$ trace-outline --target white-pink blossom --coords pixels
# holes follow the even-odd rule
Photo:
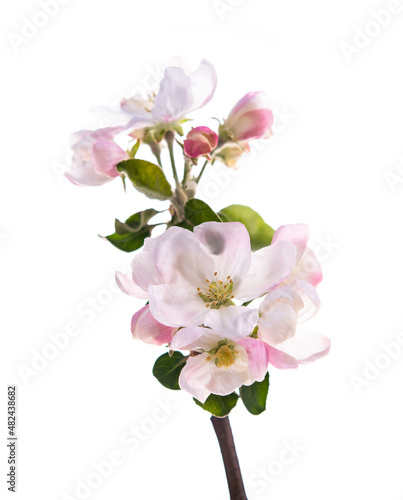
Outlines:
[[[157,94],[147,100],[135,96],[131,98],[122,100],[121,105],[122,110],[131,117],[128,126],[132,131],[132,137],[143,138],[145,129],[152,127],[158,129],[175,129],[189,113],[206,105],[213,97],[217,83],[217,76],[213,65],[204,58],[197,69],[187,74],[183,68],[174,66],[166,68]]]
[[[221,128],[221,135],[228,136],[230,140],[239,141],[247,141],[271,136],[271,128],[273,124],[273,113],[268,107],[266,95],[262,92],[249,92],[238,101],[233,108],[224,122]]]
[[[84,130],[72,134],[71,139],[71,147],[73,151],[72,163],[65,175],[72,183],[82,186],[98,186],[109,182],[119,175],[116,166],[119,162],[129,158],[128,153],[121,148],[114,140],[117,135],[122,132],[122,127],[108,127],[110,128],[99,129],[94,131]]]
[[[179,379],[179,384],[182,389],[188,392],[201,402],[204,403],[210,394],[214,394],[224,396],[230,394],[243,385],[250,385],[257,381],[262,381],[267,372],[269,358],[267,346],[259,340],[244,336],[254,327],[254,318],[250,317],[247,330],[234,326],[229,330],[217,328],[213,329],[198,327],[190,327],[181,329],[176,332],[170,345],[170,349],[183,349],[192,351],[192,355],[187,360],[186,364],[182,370]]]
[[[159,237],[146,239],[143,251],[136,255],[132,262],[132,274],[128,276],[117,273],[117,281],[121,289],[127,293],[140,298],[149,298],[150,310],[155,319],[162,324],[173,327],[198,326],[202,325],[222,328],[226,326],[230,329],[234,322],[241,325],[247,322],[253,310],[236,305],[236,301],[245,302],[261,296],[274,288],[285,280],[295,266],[296,249],[294,245],[283,240],[252,253],[249,235],[244,225],[237,222],[222,223],[216,222],[207,222],[194,227],[194,232],[178,227],[172,227]]]
[[[297,250],[296,265],[293,271],[286,281],[289,283],[296,278],[307,282],[316,287],[321,282],[323,278],[321,267],[313,251],[307,247],[309,236],[309,227],[305,224],[290,224],[286,225],[280,226],[275,233],[272,240],[272,244],[282,241],[287,241],[294,244]]]
[[[296,368],[301,364],[309,363],[326,355],[330,348],[330,341],[326,336],[315,332],[301,331],[297,328],[297,324],[314,315],[320,306],[320,302],[315,289],[311,284],[298,279],[293,281],[291,285],[283,285],[266,295],[259,308],[258,338],[268,345],[270,363],[279,368]]]

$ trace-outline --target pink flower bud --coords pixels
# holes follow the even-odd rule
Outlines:
[[[267,108],[266,97],[263,92],[250,92],[237,102],[231,111],[228,117],[224,122],[221,132],[224,140],[231,139],[237,141],[244,141],[271,136],[271,128],[273,124],[273,112]]]
[[[188,134],[184,142],[184,151],[187,156],[191,158],[197,158],[201,156],[207,155],[213,151],[216,147],[218,142],[218,135],[209,128],[204,126],[200,126],[192,129]]]

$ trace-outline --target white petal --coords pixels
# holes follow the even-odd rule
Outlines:
[[[218,341],[224,338],[210,329],[196,326],[194,327],[180,328],[175,334],[170,344],[171,351],[179,349],[190,350],[202,349],[209,350],[217,345]]]
[[[187,391],[199,401],[204,403],[211,392],[206,387],[206,385],[210,380],[214,366],[215,368],[213,361],[207,361],[208,355],[204,353],[193,357],[189,357],[185,366],[180,373],[179,382],[181,389]]]
[[[186,74],[182,68],[176,67],[169,67],[165,69],[164,78],[162,79],[158,93],[155,98],[153,108],[151,112],[154,122],[171,122],[184,117],[188,111],[192,108],[193,98],[191,87],[191,78]]]
[[[204,320],[204,324],[212,328],[216,331],[222,334],[223,337],[236,341],[249,335],[253,330],[259,318],[258,311],[255,309],[233,305],[232,306],[222,307],[219,309],[213,309],[208,312]]]
[[[174,327],[193,326],[197,326],[203,324],[205,315],[208,311],[204,303],[196,293],[180,287],[176,285],[163,285],[149,286],[150,302],[150,309],[154,317],[162,324]]]
[[[293,307],[286,303],[280,302],[273,304],[274,305],[261,316],[258,323],[258,332],[259,338],[268,344],[274,346],[295,335],[297,320],[297,314]]]
[[[276,349],[292,358],[299,364],[306,364],[314,361],[328,354],[331,343],[327,337],[317,332],[303,332],[298,331],[297,335],[280,344],[276,345]]]
[[[214,222],[206,222],[194,228],[194,233],[197,239],[201,242],[208,253],[214,260],[216,266],[215,270],[218,274],[218,279],[225,281],[229,275],[235,282],[243,277],[249,270],[251,263],[251,251],[250,238],[247,230],[245,226],[238,222],[230,222],[226,223]]]
[[[121,291],[131,296],[141,299],[148,299],[148,292],[144,290],[134,283],[133,279],[131,274],[124,274],[120,272],[116,272],[115,276],[116,282]]]
[[[280,241],[270,246],[265,247],[252,254],[252,261],[250,269],[246,276],[238,283],[234,283],[233,293],[238,300],[248,301],[256,298],[274,288],[285,280],[289,275],[295,266],[296,252],[296,247],[292,244],[286,241]]]
[[[213,97],[217,84],[217,74],[212,64],[205,59],[203,59],[198,69],[190,74],[193,102],[191,108],[188,112],[193,111],[202,107],[208,103]]]
[[[301,298],[303,303],[303,307],[298,311],[298,321],[299,323],[307,321],[315,315],[319,309],[321,305],[319,296],[315,288],[311,284],[306,281],[298,279],[294,279],[290,284],[299,294]]]
[[[186,229],[177,227],[172,227],[163,234],[157,238],[153,253],[153,261],[163,283],[176,284],[188,289],[197,293],[197,288],[206,285],[206,278],[211,280],[214,275],[215,268],[213,259],[203,250],[200,243],[192,232]],[[199,298],[200,302],[204,302]]]

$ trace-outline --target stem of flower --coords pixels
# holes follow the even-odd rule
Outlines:
[[[247,500],[247,499],[239,463],[236,451],[232,432],[228,416],[221,418],[212,416],[211,421],[219,443],[225,469],[230,496],[230,500]]]
[[[174,139],[175,136],[173,131],[168,130],[165,134],[165,139],[167,143],[169,152],[172,169],[173,174],[176,185],[178,186],[180,185],[178,176],[175,163],[173,147]]]
[[[208,163],[208,162],[207,158],[200,172],[198,178],[197,176],[196,183],[198,184],[201,178]]]

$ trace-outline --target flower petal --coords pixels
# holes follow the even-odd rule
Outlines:
[[[295,265],[296,253],[296,249],[294,245],[286,241],[281,241],[263,248],[252,254],[252,259],[251,266],[249,271],[239,284],[234,282],[233,294],[240,300],[247,301],[254,299],[269,291],[281,283],[288,277]]]
[[[204,320],[204,324],[212,328],[216,331],[222,334],[222,336],[235,341],[247,337],[253,330],[259,318],[258,310],[240,306],[232,305],[225,307],[220,307],[220,309],[213,309],[208,312]]]
[[[297,262],[301,258],[306,248],[308,242],[309,236],[309,226],[305,224],[299,223],[301,224],[292,224],[280,226],[275,233],[272,240],[272,244],[281,241],[287,241],[294,244],[297,248]]]
[[[239,344],[246,350],[248,357],[248,362],[249,370],[251,374],[254,381],[262,381],[265,377],[268,370],[269,356],[269,350],[267,345],[259,340],[249,337],[239,341]]]
[[[221,336],[212,330],[208,328],[193,326],[194,327],[180,328],[175,334],[170,344],[170,349],[175,350],[179,349],[190,350],[202,349],[209,350],[215,346],[219,340],[223,340]]]
[[[215,265],[215,269],[218,273],[218,279],[225,281],[230,275],[234,282],[243,277],[249,270],[251,263],[251,249],[249,233],[244,225],[238,222],[229,222],[225,223],[215,222],[206,222],[194,228],[194,233],[196,237],[202,244],[207,253],[214,259]]]
[[[306,248],[295,268],[293,271],[292,276],[308,282],[315,287],[322,281],[323,277],[320,263],[318,261],[314,253],[310,248]]]
[[[106,139],[100,138],[92,145],[92,152],[95,171],[100,174],[104,174],[114,178],[120,174],[116,169],[116,166],[119,162],[129,158],[128,154],[114,142]]]
[[[274,360],[277,364],[277,368],[283,368],[296,367],[295,364],[307,364],[327,355],[330,349],[331,342],[327,337],[319,333],[313,332],[298,332],[297,335],[276,346],[277,353],[272,356],[272,348],[270,347],[269,355],[270,357],[270,363],[276,366],[273,362]]]
[[[116,282],[120,290],[128,295],[133,296],[140,299],[148,299],[148,292],[144,290],[134,283],[133,279],[131,274],[124,274],[120,272],[116,272],[115,276]]]
[[[161,284],[161,279],[155,267],[153,259],[153,251],[156,244],[157,238],[146,238],[144,243],[143,250],[134,257],[132,263],[132,274],[134,283],[139,287],[148,293],[148,287],[151,285]]]
[[[153,260],[157,271],[161,278],[162,283],[175,284],[192,291],[197,292],[197,287],[206,284],[206,279],[211,279],[214,275],[215,268],[213,259],[202,249],[201,245],[193,233],[186,229],[177,227],[172,227],[161,235],[157,239],[153,253]],[[203,304],[202,299],[197,299]]]
[[[303,302],[303,306],[298,312],[298,321],[301,322],[307,321],[315,315],[319,309],[321,304],[319,296],[316,290],[309,282],[299,279],[294,279],[289,285],[296,290],[299,294]]]
[[[174,327],[193,326],[197,326],[203,324],[204,318],[208,310],[205,306],[205,304],[196,293],[176,285],[170,284],[163,284],[161,285],[151,285],[149,288],[150,300],[150,308],[153,315],[157,320],[163,324]]]
[[[165,69],[164,77],[161,82],[158,93],[155,98],[153,107],[151,113],[154,121],[157,122],[169,123],[185,116],[188,111],[192,108],[193,102],[193,97],[191,87],[191,78],[186,74],[182,68],[176,67],[169,67]]]
[[[205,59],[202,59],[200,66],[190,74],[191,85],[191,89],[193,97],[193,103],[191,108],[188,112],[198,109],[206,105],[212,98],[215,92],[217,84],[217,75],[213,65]]]
[[[167,344],[171,341],[175,328],[169,327],[161,324],[155,320],[151,313],[148,304],[134,314],[132,318],[131,327],[133,338],[141,340],[146,343],[150,344],[159,345]]]
[[[206,401],[211,392],[206,388],[206,384],[210,381],[214,365],[205,359],[209,356],[204,353],[196,356],[189,357],[179,376],[179,384],[181,388],[189,393],[202,403]]]

